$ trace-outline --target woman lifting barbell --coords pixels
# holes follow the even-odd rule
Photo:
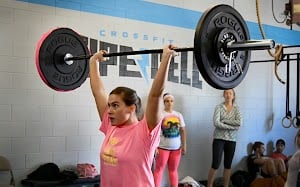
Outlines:
[[[159,143],[160,127],[162,108],[159,106],[162,101],[162,94],[165,87],[165,83],[167,79],[170,62],[175,53],[173,44],[164,47],[160,65],[149,93],[145,114],[143,115],[141,109],[141,100],[134,89],[123,87],[118,87],[111,91],[107,99],[104,85],[101,79],[99,68],[99,62],[104,63],[106,51],[103,50],[93,55],[90,59],[90,84],[100,118],[102,122],[100,130],[106,135],[100,151],[101,171],[101,187],[122,187],[133,186],[154,187],[154,181],[151,168],[154,152]]]

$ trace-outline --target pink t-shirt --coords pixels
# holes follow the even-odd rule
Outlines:
[[[149,131],[145,117],[142,120],[135,124],[120,127],[112,126],[110,122],[106,111],[103,116],[102,125],[101,123],[100,130],[106,135],[100,151],[100,159],[101,187],[154,187],[154,181],[151,167],[153,160],[155,148],[159,145],[160,125],[157,125],[151,132]]]

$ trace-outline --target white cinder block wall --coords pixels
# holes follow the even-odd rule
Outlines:
[[[40,165],[51,161],[62,167],[74,166],[78,163],[87,162],[95,164],[99,171],[99,149],[104,137],[98,130],[100,123],[92,95],[90,91],[88,78],[77,90],[69,92],[57,92],[48,87],[39,77],[35,64],[35,55],[36,45],[43,33],[57,27],[68,27],[87,37],[119,45],[131,46],[135,51],[144,48],[160,48],[171,40],[180,47],[192,47],[195,29],[184,26],[185,24],[195,26],[201,14],[212,5],[224,3],[234,6],[250,25],[250,31],[252,39],[261,39],[260,32],[258,28],[254,1],[246,0],[240,1],[228,0],[224,1],[201,0],[173,1],[155,0],[134,2],[117,0],[112,1],[90,0],[33,1],[0,0],[0,154],[5,156],[11,161],[18,184],[27,174],[35,169]],[[251,64],[244,81],[236,88],[237,101],[241,108],[244,118],[244,123],[239,132],[236,152],[233,164],[233,169],[239,169],[241,159],[246,156],[249,143],[259,140],[270,146],[279,138],[283,138],[287,141],[286,154],[291,155],[295,150],[293,139],[297,129],[293,128],[283,128],[280,121],[285,114],[285,86],[278,82],[273,71],[273,63]],[[188,154],[183,156],[179,171],[181,177],[190,176],[198,180],[206,180],[207,174],[211,160],[211,148],[213,128],[212,117],[215,105],[222,101],[222,92],[211,87],[200,77],[203,86],[199,88],[172,82],[168,82],[166,90],[173,93],[176,97],[176,109],[183,113],[187,124],[188,142]],[[271,1],[260,1],[261,20],[267,28],[266,35],[271,35],[274,40],[286,45],[295,44],[290,41],[299,42],[300,32],[299,26],[295,26],[291,32],[288,26],[275,22],[272,16]],[[138,94],[145,100],[151,83],[149,65],[142,78],[126,77],[119,77],[119,66],[108,67],[108,76],[103,79],[109,91],[119,85],[129,86],[137,90]],[[296,73],[292,71],[290,105],[291,110],[295,115],[295,85]],[[274,7],[275,15],[279,18],[283,18],[284,4],[289,1],[274,0]],[[173,15],[175,19],[169,19],[172,11],[184,10],[189,15],[200,14],[197,20],[192,20],[188,17]],[[266,51],[254,51],[251,60],[265,60],[270,58]],[[193,54],[189,52],[188,77],[192,79],[192,64]],[[155,5],[166,12],[154,12],[144,7]],[[279,73],[284,80],[286,76],[285,65],[280,65]],[[128,70],[140,71],[140,66],[128,66]],[[129,9],[133,5],[146,12],[142,14],[138,10]],[[173,72],[180,79],[180,68]],[[136,62],[146,56],[134,56]],[[99,31],[105,31],[105,35],[101,35]],[[165,186],[169,182],[165,176]],[[296,63],[292,63],[292,69],[294,69]],[[180,63],[180,59],[176,59],[176,63]],[[284,33],[278,33],[278,29]],[[218,176],[222,174],[220,169]]]

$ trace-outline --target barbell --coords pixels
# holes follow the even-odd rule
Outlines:
[[[178,52],[189,51],[193,51],[197,66],[204,80],[211,86],[217,89],[227,89],[236,87],[242,81],[246,74],[250,63],[250,50],[262,50],[274,48],[275,44],[274,40],[251,40],[247,26],[241,15],[231,6],[221,4],[206,10],[203,14],[198,22],[195,32],[194,39],[194,47],[180,48],[174,50]],[[70,28],[56,28],[44,33],[37,45],[35,59],[38,72],[42,80],[51,88],[58,91],[68,91],[76,89],[85,81],[88,76],[89,68],[88,60],[92,55],[79,34]],[[104,57],[157,53],[162,53],[163,49],[148,49],[150,50],[132,51],[105,54]]]

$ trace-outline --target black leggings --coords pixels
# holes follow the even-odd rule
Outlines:
[[[215,139],[214,138],[212,147],[213,151],[213,155],[212,166],[210,166],[214,169],[218,169],[220,165],[222,157],[223,152],[224,150],[224,168],[227,169],[231,169],[231,166],[233,158],[235,152],[236,142],[232,141],[228,141],[219,139]]]

